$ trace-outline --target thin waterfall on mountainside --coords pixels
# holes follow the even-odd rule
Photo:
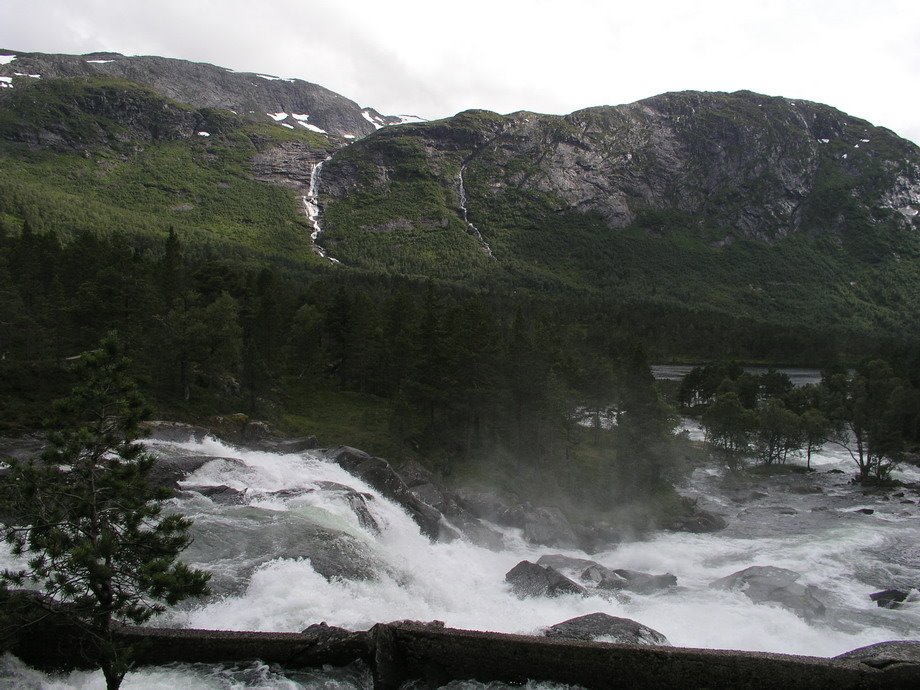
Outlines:
[[[319,222],[320,211],[319,200],[319,186],[321,167],[332,157],[328,157],[322,161],[315,163],[311,171],[309,188],[306,196],[302,198],[306,214],[313,227],[311,234],[311,241],[315,252],[320,256],[327,259],[333,263],[340,263],[337,259],[327,256],[326,252],[317,242],[318,237],[323,232]]]
[[[459,204],[463,219],[473,234],[479,242],[483,251],[488,257],[492,258],[493,254],[491,248],[478,229],[468,218],[467,199],[463,177],[463,172],[466,166],[462,165],[458,176],[459,182]]]

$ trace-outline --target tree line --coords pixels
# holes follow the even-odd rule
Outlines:
[[[682,382],[677,398],[685,410],[699,415],[707,440],[731,467],[736,467],[746,458],[753,458],[765,465],[785,464],[792,458],[803,455],[810,469],[812,453],[830,444],[846,450],[856,464],[859,481],[885,481],[908,453],[920,446],[920,387],[916,370],[906,366],[899,373],[888,361],[867,358],[851,369],[838,365],[825,369],[820,383],[795,387],[785,373],[771,370],[757,377],[733,362],[694,368]]]
[[[653,492],[667,484],[668,462],[665,446],[674,419],[657,394],[642,344],[627,327],[616,328],[583,305],[403,277],[250,263],[185,246],[175,231],[158,247],[132,245],[126,237],[104,239],[85,233],[64,244],[51,232],[37,232],[26,223],[21,232],[0,232],[0,367],[4,376],[0,389],[8,433],[37,426],[50,400],[63,394],[71,383],[64,364],[78,352],[93,347],[104,334],[116,328],[133,361],[132,373],[160,415],[196,421],[215,414],[238,412],[283,423],[302,401],[299,390],[345,391],[359,400],[376,401],[387,411],[386,433],[394,458],[419,458],[449,475],[485,460],[513,468],[530,478],[602,503],[636,491]],[[616,425],[601,424],[601,418],[616,411]],[[327,443],[349,442],[349,438],[324,438]]]

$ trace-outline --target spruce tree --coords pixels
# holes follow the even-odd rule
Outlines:
[[[190,520],[178,514],[161,516],[162,501],[169,493],[152,487],[148,479],[154,460],[137,441],[147,408],[127,371],[128,361],[123,355],[115,333],[104,338],[98,349],[82,354],[77,367],[77,383],[70,395],[56,402],[47,449],[38,458],[13,463],[2,485],[0,509],[12,519],[2,530],[15,555],[28,557],[26,568],[0,573],[0,586],[33,584],[43,592],[45,602],[52,603],[78,627],[88,644],[88,660],[102,667],[108,689],[118,688],[131,663],[131,648],[118,634],[119,623],[141,624],[181,600],[206,593],[209,575],[177,561],[179,553],[190,544]]]

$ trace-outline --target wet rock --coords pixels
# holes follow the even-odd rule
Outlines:
[[[147,431],[149,439],[173,443],[180,443],[201,442],[211,433],[209,429],[203,427],[177,422],[157,420],[144,423],[140,426]]]
[[[909,640],[901,641],[887,641],[855,649],[844,653],[833,658],[857,661],[872,667],[884,669],[902,665],[915,666],[920,665],[920,641]]]
[[[670,642],[661,633],[630,619],[611,616],[604,613],[593,613],[567,620],[546,629],[543,634],[548,638],[590,641],[601,641],[625,644],[664,646],[670,646]]]
[[[378,524],[370,512],[366,502],[373,499],[372,495],[367,493],[359,492],[348,486],[333,482],[321,481],[316,484],[323,490],[337,493],[349,506],[358,519],[359,524],[364,528],[376,534],[380,534],[380,529]]]
[[[517,528],[524,528],[525,511],[518,498],[501,496],[496,491],[489,489],[461,488],[453,492],[456,499],[461,507],[475,517],[499,524]]]
[[[153,453],[156,457],[147,481],[153,486],[161,486],[174,489],[180,488],[178,483],[208,463],[215,461],[221,461],[232,464],[243,464],[237,459],[214,456],[190,454],[181,449],[167,446],[154,448]]]
[[[263,442],[271,436],[272,432],[271,426],[266,421],[251,420],[253,421],[247,421],[243,427],[241,434],[241,439],[244,443],[259,442]]]
[[[868,508],[861,508],[853,511],[853,512],[867,515],[871,515],[875,513],[874,509]]]
[[[607,550],[623,541],[624,535],[624,530],[622,526],[616,526],[601,522],[588,524],[576,523],[571,525],[577,536],[580,548],[587,553],[591,554]]]
[[[574,530],[560,509],[553,507],[540,507],[527,511],[524,521],[523,535],[526,540],[534,544],[567,548],[578,548],[579,540]]]
[[[360,450],[345,446],[326,451],[326,457],[350,473],[368,483],[389,499],[395,501],[404,507],[413,519],[420,527],[423,533],[431,539],[438,539],[442,517],[439,511],[414,496],[399,476],[385,460],[370,455]]]
[[[886,589],[869,595],[870,599],[875,602],[879,607],[891,609],[897,609],[908,597],[910,592],[906,590],[896,589]]]
[[[550,567],[559,570],[569,570],[578,572],[582,572],[587,568],[591,566],[599,566],[599,564],[592,560],[567,556],[560,554],[543,554],[537,561],[538,565]]]
[[[811,585],[803,585],[796,582],[802,575],[794,571],[772,566],[753,566],[712,582],[709,587],[741,592],[755,603],[777,603],[808,619],[818,618],[824,615],[826,607],[819,597],[822,593],[820,589]]]
[[[728,524],[725,519],[718,515],[695,507],[692,512],[677,518],[664,527],[673,531],[678,531],[692,533],[706,533],[718,531],[725,528]]]
[[[842,470],[834,468],[835,469],[828,470],[827,474],[844,474],[846,473]]]
[[[246,503],[246,491],[237,490],[225,485],[211,485],[207,486],[191,485],[186,485],[182,487],[183,491],[189,491],[198,493],[208,498],[215,503],[226,505],[241,505]]]
[[[672,574],[657,575],[624,569],[610,569],[598,564],[594,564],[585,569],[581,575],[582,581],[594,583],[599,589],[618,590],[624,590],[642,594],[648,594],[677,585],[677,578]]]
[[[587,593],[584,588],[566,577],[553,568],[536,564],[525,560],[520,562],[506,574],[505,580],[511,584],[512,591],[519,597],[537,597],[541,596],[554,597],[565,594],[579,594],[583,595]]]
[[[318,448],[319,444],[316,436],[312,435],[308,436],[281,439],[265,438],[252,443],[250,446],[257,450],[282,454],[298,454]]]

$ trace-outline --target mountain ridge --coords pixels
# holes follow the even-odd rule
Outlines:
[[[313,247],[353,269],[467,283],[475,287],[593,295],[604,300],[677,304],[752,319],[917,333],[920,306],[920,148],[888,130],[819,103],[750,92],[673,92],[618,106],[595,106],[561,116],[520,111],[506,115],[475,109],[428,123],[380,113],[306,82],[157,57],[129,58],[107,53],[67,56],[11,52],[0,68],[11,88],[0,89],[0,119],[7,141],[50,153],[59,137],[89,134],[75,152],[91,157],[98,148],[115,146],[127,167],[148,157],[138,146],[184,145],[195,180],[211,161],[233,161],[232,176],[285,189],[286,201],[274,196],[272,222],[288,226],[289,247],[298,229],[318,234]],[[196,183],[161,184],[162,219],[190,218],[184,208],[198,209]],[[272,230],[244,230],[272,255]],[[89,192],[113,165],[109,163],[82,179]],[[252,113],[225,107],[261,98]],[[214,77],[218,85],[196,96],[201,80]],[[220,193],[210,188],[206,208],[217,208]],[[181,124],[181,134],[169,129],[170,110]],[[243,228],[258,221],[243,212]],[[44,92],[54,95],[45,105],[37,97]],[[8,218],[22,214],[7,204]]]

